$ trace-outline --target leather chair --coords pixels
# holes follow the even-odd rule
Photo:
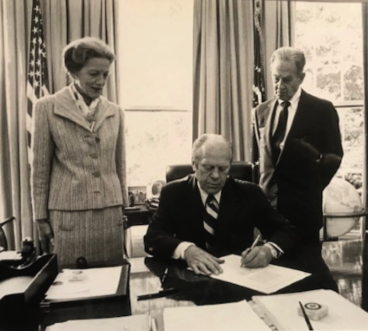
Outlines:
[[[242,161],[237,161],[232,163],[229,173],[229,175],[237,179],[246,181],[255,182],[253,165],[251,163]],[[192,164],[178,164],[176,165],[171,165],[167,166],[166,171],[166,182],[168,182],[185,177],[186,176],[193,173]]]
[[[0,251],[7,251],[8,249],[8,243],[5,232],[3,228],[4,225],[13,221],[14,219],[15,221],[15,217],[10,217],[4,221],[0,222]]]

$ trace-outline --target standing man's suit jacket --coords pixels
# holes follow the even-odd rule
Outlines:
[[[33,111],[34,129],[32,146],[34,157],[32,164],[32,191],[34,220],[48,218],[48,209],[72,211],[103,208],[127,203],[125,166],[124,112],[115,104],[102,97],[99,103],[95,126],[92,132],[82,113],[77,107],[69,91],[69,86],[53,95],[40,99],[36,104]]]
[[[252,244],[255,226],[260,230],[264,238],[276,244],[285,252],[296,245],[297,238],[295,234],[295,228],[291,226],[289,222],[272,208],[264,194],[257,185],[228,177],[225,185],[222,190],[217,222],[218,226],[216,230],[216,243],[217,251],[214,255],[239,254]],[[159,207],[150,224],[144,239],[146,251],[150,254],[161,257],[170,258],[177,247],[182,241],[190,241],[205,250],[205,238],[203,224],[204,208],[195,176],[191,175],[180,180],[168,183],[161,191]]]
[[[297,110],[294,119],[283,148],[276,163],[273,163],[271,143],[271,139],[277,101],[276,99],[265,102],[256,108],[254,122],[254,132],[258,144],[260,167],[260,185],[271,202],[277,201],[277,209],[283,215],[303,233],[307,239],[309,235],[315,237],[323,223],[322,212],[322,192],[334,175],[340,164],[343,153],[337,112],[330,102],[313,96],[302,90]],[[327,157],[318,162],[306,159],[296,143],[297,139],[303,139],[324,155],[333,154],[337,157],[338,161],[332,164],[327,163]]]

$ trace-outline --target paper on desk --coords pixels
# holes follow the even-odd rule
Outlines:
[[[334,331],[341,330],[350,331],[355,330],[364,331],[368,330],[368,313],[332,290],[326,290],[320,289],[296,293],[271,295],[267,296],[253,296],[252,299],[259,307],[273,322],[279,330],[291,331],[298,330],[306,330],[308,329],[304,318],[298,314],[299,302],[305,303],[312,302],[327,306],[328,308],[328,315],[318,321],[310,320],[314,330],[327,331]]]
[[[72,269],[63,269],[57,276],[54,282],[50,287],[46,294],[46,299],[52,301],[62,301],[75,300],[88,298],[108,296],[116,294],[120,280],[122,267],[118,266],[119,267],[98,268],[78,270]],[[70,278],[76,275],[83,275],[85,278],[80,281],[70,281]]]
[[[247,330],[270,331],[267,325],[259,318],[246,301],[239,301],[241,302],[222,304],[199,306],[191,306],[164,308],[164,327],[165,331],[201,331],[205,330],[218,331],[242,331]]]
[[[0,252],[0,261],[3,260],[5,261],[10,260],[17,260],[17,261],[22,259],[22,256],[20,252],[14,251],[2,251],[4,252]]]
[[[46,331],[113,331],[149,331],[150,327],[149,322],[149,316],[145,314],[136,315],[112,318],[99,319],[79,320],[72,320],[62,323],[58,323],[48,327]]]
[[[240,256],[234,255],[229,255],[221,258],[226,261],[221,266],[223,270],[223,273],[216,275],[212,274],[211,277],[232,283],[258,291],[262,293],[268,294],[272,293],[306,277],[311,274],[297,270],[273,265],[271,264],[264,268],[241,268],[241,260]]]

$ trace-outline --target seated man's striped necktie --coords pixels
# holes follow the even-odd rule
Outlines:
[[[206,200],[204,218],[205,239],[206,243],[206,247],[207,249],[211,249],[215,244],[215,233],[217,226],[217,221],[219,209],[219,205],[215,197],[211,194],[209,194]]]

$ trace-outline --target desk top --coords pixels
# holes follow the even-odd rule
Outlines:
[[[159,331],[164,330],[163,325],[163,309],[167,307],[203,305],[236,302],[244,299],[249,301],[253,295],[259,295],[260,293],[249,289],[201,275],[195,275],[192,271],[188,270],[184,262],[170,260],[166,261],[159,260],[151,257],[131,259],[130,292],[130,296],[131,310],[132,314],[138,314],[147,313],[156,318]],[[289,293],[322,288],[336,290],[336,285],[326,265],[321,257],[311,256],[300,261],[299,258],[279,260],[277,264],[288,267],[293,267],[300,270],[311,272],[312,275],[298,282],[284,288],[276,293]],[[138,301],[137,297],[144,294],[155,293],[168,288],[172,288],[179,289],[179,292],[171,295],[167,297]],[[164,273],[167,267],[168,271],[163,287],[161,284],[161,278]]]
[[[170,260],[164,261],[151,257],[128,260],[131,264],[129,301],[125,302],[120,301],[102,303],[99,307],[92,305],[86,307],[85,315],[71,318],[96,318],[122,316],[130,314],[148,313],[157,319],[158,330],[163,330],[163,322],[162,311],[166,307],[202,305],[233,302],[244,300],[250,300],[253,295],[260,294],[258,292],[232,284],[220,281],[206,276],[198,275],[187,269],[185,262]],[[312,273],[312,275],[277,292],[278,293],[288,293],[322,288],[331,289],[336,289],[336,285],[318,249],[314,252],[310,249],[306,249],[304,258],[297,257],[286,259],[281,258],[275,261],[281,266],[290,267]],[[59,310],[49,314],[34,314],[30,321],[23,320],[28,330],[44,330],[46,326],[65,319],[67,315],[72,316],[75,309],[67,306],[65,310]],[[151,293],[155,293],[163,289],[172,288],[179,289],[179,292],[168,297],[139,301],[136,296]],[[160,280],[167,267],[168,271],[163,287]],[[3,328],[3,322],[0,320],[0,330],[21,330],[18,328]],[[19,320],[18,314],[14,311],[14,320]]]

